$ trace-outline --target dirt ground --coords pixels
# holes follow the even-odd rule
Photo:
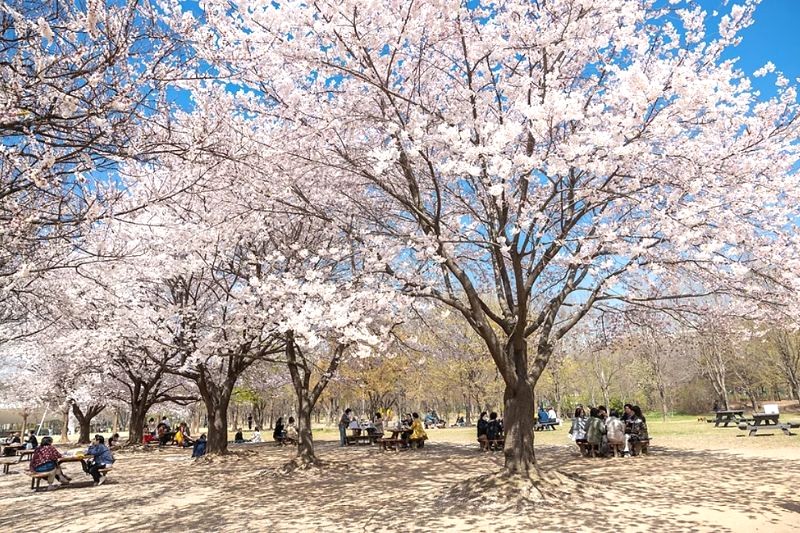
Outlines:
[[[497,511],[497,502],[444,505],[442,495],[456,482],[499,470],[503,455],[479,452],[472,436],[474,429],[432,430],[428,442],[422,450],[383,453],[371,446],[340,448],[331,440],[318,442],[319,456],[332,465],[320,473],[301,473],[288,478],[272,477],[270,471],[290,459],[293,449],[277,447],[273,443],[232,446],[233,455],[201,462],[192,461],[189,450],[117,451],[117,463],[106,484],[94,488],[75,462],[64,469],[75,478],[71,485],[32,494],[28,477],[21,472],[28,464],[13,465],[10,474],[0,476],[0,532],[16,530],[99,531],[127,531],[171,530],[192,531],[369,531],[589,531],[796,531],[800,522],[800,436],[741,437],[734,428],[712,430],[705,426],[689,439],[678,424],[655,436],[650,456],[612,459],[582,459],[562,430],[537,434],[537,456],[542,466],[574,476],[596,496],[549,502],[533,509]]]

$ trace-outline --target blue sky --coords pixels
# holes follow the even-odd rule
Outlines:
[[[754,24],[742,33],[743,39],[742,43],[730,53],[740,57],[740,67],[749,75],[769,61],[771,61],[792,80],[800,76],[800,0],[763,0],[756,10]],[[724,13],[730,12],[730,5],[737,2],[733,0],[725,7],[725,0],[700,0],[699,2],[710,14],[714,10]]]

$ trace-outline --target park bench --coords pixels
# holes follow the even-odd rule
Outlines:
[[[647,455],[649,451],[650,438],[646,439],[641,439],[637,441],[629,441],[629,446],[632,451],[632,455],[638,455],[642,454]],[[595,457],[600,448],[596,445],[592,445],[587,442],[578,442],[577,444],[582,455],[587,456]],[[614,457],[618,457],[618,453],[621,455],[623,444],[609,444],[609,448],[613,451]]]
[[[0,459],[0,464],[4,465],[3,466],[3,473],[5,474],[9,474],[10,472],[10,466],[13,464],[18,463],[18,461],[16,457],[10,457],[6,458]]]
[[[398,452],[403,442],[401,438],[381,438],[376,441],[380,446],[382,451],[393,450]]]
[[[374,436],[366,434],[362,434],[360,435],[350,435],[346,436],[346,441],[348,445],[369,445],[378,439]]]
[[[18,461],[21,462],[24,460],[30,460],[35,450],[29,449],[18,450],[18,457],[19,457]]]
[[[505,439],[506,438],[502,437],[501,438],[493,439],[488,441],[488,446],[490,450],[503,450],[504,448]]]
[[[791,432],[791,429],[796,429],[800,427],[800,423],[782,423],[758,425],[746,422],[739,423],[739,429],[746,431],[748,431],[748,436],[754,436],[761,430],[763,435],[766,432],[772,433],[772,430],[781,430],[786,435],[791,436],[796,434]]]
[[[649,449],[650,438],[645,439],[641,439],[637,441],[629,441],[629,446],[632,450],[632,455],[642,455],[640,454],[648,455]]]
[[[557,425],[558,425],[556,421],[539,422],[537,421],[534,426],[534,430],[536,431],[551,430],[555,430]]]
[[[47,479],[52,473],[52,471],[48,472],[40,472],[26,471],[27,475],[31,476],[31,491],[38,491],[40,487],[40,483],[42,479]],[[105,476],[109,472],[114,468],[112,467],[108,467],[98,471]]]
[[[413,449],[414,448],[420,448],[424,447],[424,441],[427,439],[423,438],[410,438],[409,441],[409,447]]]

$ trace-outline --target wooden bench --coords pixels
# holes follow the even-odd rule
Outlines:
[[[648,455],[649,451],[649,445],[651,438],[641,439],[637,441],[629,441],[629,446],[632,450],[632,455],[639,455],[641,454]]]
[[[408,442],[409,442],[409,447],[413,449],[414,448],[420,448],[424,447],[424,441],[427,439],[423,438],[410,438]]]
[[[748,436],[753,436],[757,434],[759,430],[763,432],[770,432],[779,429],[786,435],[791,436],[796,434],[790,431],[790,430],[798,427],[800,424],[796,424],[784,423],[755,425],[744,422],[739,425],[739,429],[748,431]]]
[[[491,450],[503,450],[504,448],[505,439],[503,438],[497,438],[499,439],[495,439],[487,441],[488,443],[488,448]]]
[[[377,439],[370,435],[364,434],[362,435],[350,435],[346,436],[346,441],[348,445],[356,445],[360,444],[365,445],[370,445]]]
[[[24,449],[18,451],[18,462],[22,463],[23,459],[28,460],[33,456],[34,450],[30,449]]]
[[[558,425],[556,421],[540,422],[537,421],[534,426],[534,430],[536,431],[551,430],[555,430],[557,425]]]
[[[0,459],[0,464],[4,465],[3,466],[3,473],[5,474],[9,474],[10,472],[10,466],[13,464],[18,463],[18,460],[16,460],[16,457],[7,457],[9,458]]]
[[[376,441],[380,446],[382,451],[386,451],[391,449],[398,452],[400,448],[403,443],[403,440],[398,438],[393,439],[391,438],[381,438]]]
[[[649,451],[650,438],[636,441],[629,441],[629,446],[633,452],[632,455],[637,455],[642,454],[647,455]],[[582,455],[596,457],[599,450],[599,445],[593,445],[587,442],[578,442],[577,444]],[[609,443],[609,447],[612,451],[614,456],[622,455],[623,444],[613,444]]]
[[[54,475],[52,471],[44,472],[35,472],[27,470],[25,473],[31,477],[31,490],[38,491],[40,487],[40,483],[42,479],[46,479],[52,474]],[[108,467],[97,471],[105,476],[109,472],[113,470],[113,467]]]

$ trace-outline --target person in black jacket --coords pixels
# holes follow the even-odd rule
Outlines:
[[[28,438],[26,441],[27,446],[25,446],[29,449],[34,449],[38,447],[38,440],[35,434],[35,430],[31,430]]]
[[[279,417],[276,422],[275,427],[273,433],[273,438],[277,443],[282,443],[284,436],[284,427],[283,418]]]
[[[498,419],[498,415],[496,412],[492,412],[489,416],[489,421],[487,427],[487,436],[489,449],[494,446],[497,449],[501,449],[496,441],[503,438],[503,428],[502,421]]]
[[[482,451],[489,451],[489,439],[487,433],[488,427],[487,414],[485,411],[480,414],[479,419],[477,425],[477,430],[478,440]]]

